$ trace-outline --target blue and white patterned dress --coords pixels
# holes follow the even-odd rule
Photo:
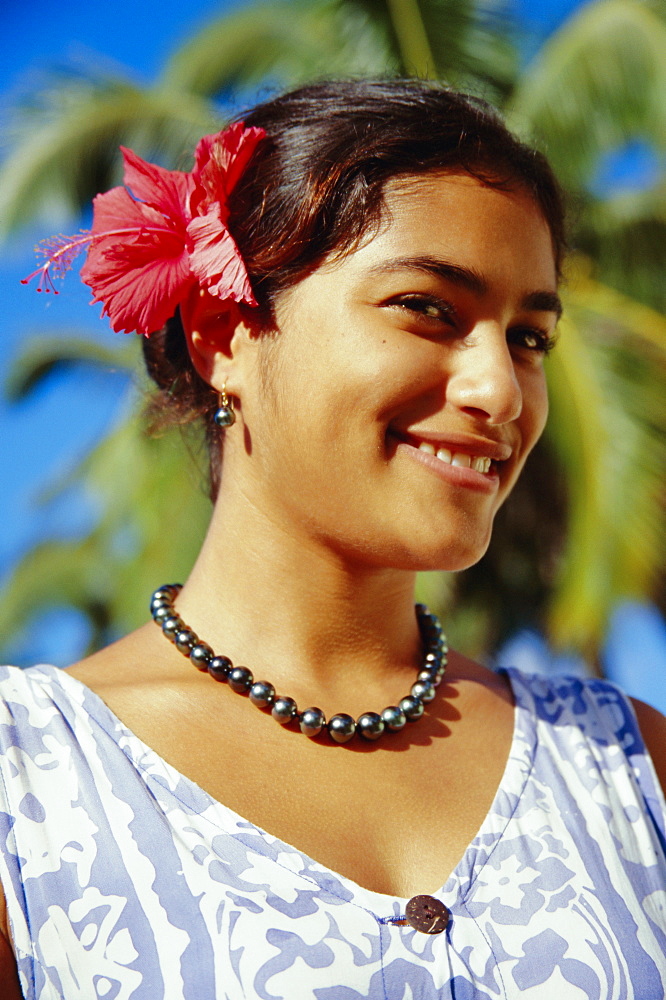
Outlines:
[[[507,670],[517,702],[512,750],[500,788],[479,833],[438,895],[452,913],[446,932],[430,936],[394,921],[405,912],[406,900],[364,889],[247,822],[178,773],[124,727],[95,694],[56,667],[36,667],[26,671],[3,667],[0,674],[0,875],[5,890],[23,992],[31,1000],[238,1000],[249,997],[264,1000],[441,1000],[662,1000],[666,994],[666,806],[628,701],[610,684],[596,680],[532,678]]]

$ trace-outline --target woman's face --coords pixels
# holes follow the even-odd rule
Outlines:
[[[321,545],[359,566],[459,570],[477,561],[487,549],[495,513],[511,489],[547,418],[543,349],[553,333],[558,314],[554,257],[549,229],[534,201],[522,191],[498,191],[462,174],[431,174],[394,180],[387,188],[385,221],[377,235],[344,259],[326,263],[280,298],[276,314],[276,342],[258,347],[271,371],[261,378],[261,364],[239,392],[245,433],[243,488],[250,501],[303,544]]]

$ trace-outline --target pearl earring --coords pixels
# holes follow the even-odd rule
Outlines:
[[[235,423],[236,417],[232,401],[227,397],[226,390],[226,383],[224,383],[220,395],[220,405],[213,417],[215,424],[223,429],[229,427]]]

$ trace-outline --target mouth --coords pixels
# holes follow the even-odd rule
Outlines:
[[[475,487],[493,487],[497,485],[502,464],[510,458],[512,450],[509,445],[470,436],[461,436],[456,440],[455,434],[445,440],[442,436],[438,438],[435,434],[421,435],[390,429],[389,433],[397,442],[398,450],[404,451],[442,476],[459,484]]]

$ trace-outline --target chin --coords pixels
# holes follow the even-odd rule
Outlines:
[[[478,563],[485,554],[490,544],[492,533],[492,521],[481,527],[476,520],[473,524],[458,523],[453,530],[448,530],[438,539],[430,537],[428,546],[424,548],[423,554],[425,565],[418,568],[425,570],[438,570],[450,572],[462,571]]]
[[[429,565],[423,565],[418,568],[422,571],[462,572],[479,562],[487,550],[487,545],[483,550],[447,552],[433,559]]]
[[[482,539],[476,538],[466,538],[462,535],[452,539],[443,540],[439,545],[433,546],[432,537],[417,549],[413,548],[401,559],[397,557],[395,568],[402,568],[418,572],[442,571],[449,572],[458,572],[469,568],[477,563],[485,554],[488,548],[491,536],[490,532]]]

